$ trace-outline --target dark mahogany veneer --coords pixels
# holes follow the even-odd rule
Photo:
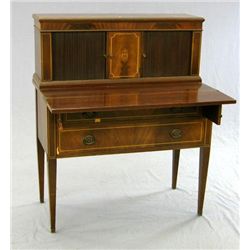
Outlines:
[[[120,16],[98,15],[72,15],[34,14],[35,44],[35,72],[33,76],[33,82],[36,89],[36,117],[40,202],[44,203],[44,154],[47,154],[51,232],[55,232],[56,208],[56,171],[58,158],[120,153],[141,152],[159,150],[173,150],[172,175],[172,189],[176,187],[180,149],[185,148],[200,147],[199,183],[198,190],[198,214],[202,215],[211,143],[212,123],[220,124],[221,120],[222,104],[231,104],[236,102],[234,99],[202,83],[199,73],[202,29],[203,18],[187,15],[124,15]]]

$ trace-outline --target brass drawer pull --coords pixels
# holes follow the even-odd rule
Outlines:
[[[82,116],[85,118],[86,118],[90,119],[95,117],[96,116],[96,112],[85,112],[81,114],[83,115]]]
[[[170,136],[174,139],[178,139],[182,137],[183,133],[181,129],[174,129],[170,132]]]
[[[86,135],[83,140],[83,144],[86,145],[91,145],[95,144],[96,141],[94,136],[92,135]]]

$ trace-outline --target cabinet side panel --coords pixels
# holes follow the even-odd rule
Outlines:
[[[47,107],[46,103],[41,94],[38,90],[37,92],[37,131],[38,137],[46,153],[48,153],[47,138]]]
[[[144,32],[144,45],[143,72],[143,77],[153,77],[160,76],[158,77],[169,76],[181,76],[190,75],[191,48],[192,42],[192,31],[171,31],[161,32],[157,31],[155,32]]]
[[[34,40],[35,44],[35,72],[41,80],[41,41],[40,32],[36,27],[34,30],[35,42]]]
[[[192,51],[191,68],[191,75],[199,75],[200,61],[201,42],[201,36],[202,38],[201,32],[193,32],[192,41]]]
[[[53,69],[53,80],[74,80],[97,79],[104,79],[106,69],[105,65],[106,63],[104,55],[105,55],[105,48],[106,44],[105,37],[105,32],[55,32],[52,37]]]
[[[51,81],[52,79],[52,54],[51,37],[51,33],[41,33],[41,54],[42,72],[42,77],[41,79],[45,81]]]

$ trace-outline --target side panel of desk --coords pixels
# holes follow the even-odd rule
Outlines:
[[[37,122],[37,134],[38,138],[49,158],[55,158],[56,156],[56,115],[51,113],[48,109],[47,106],[45,99],[42,96],[40,92],[36,90],[36,102]]]

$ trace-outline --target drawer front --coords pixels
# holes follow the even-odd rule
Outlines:
[[[174,145],[186,145],[186,147],[191,147],[197,144],[202,144],[204,140],[205,122],[204,118],[191,121],[155,124],[146,124],[130,125],[103,127],[93,129],[89,128],[69,128],[65,129],[61,127],[58,131],[58,146],[57,155],[64,154],[64,153],[68,154],[81,151],[86,153],[93,154],[99,153],[103,150],[109,153],[113,153],[112,150],[121,152],[136,151],[147,151],[147,147],[151,148],[150,150],[155,147],[164,147]]]

